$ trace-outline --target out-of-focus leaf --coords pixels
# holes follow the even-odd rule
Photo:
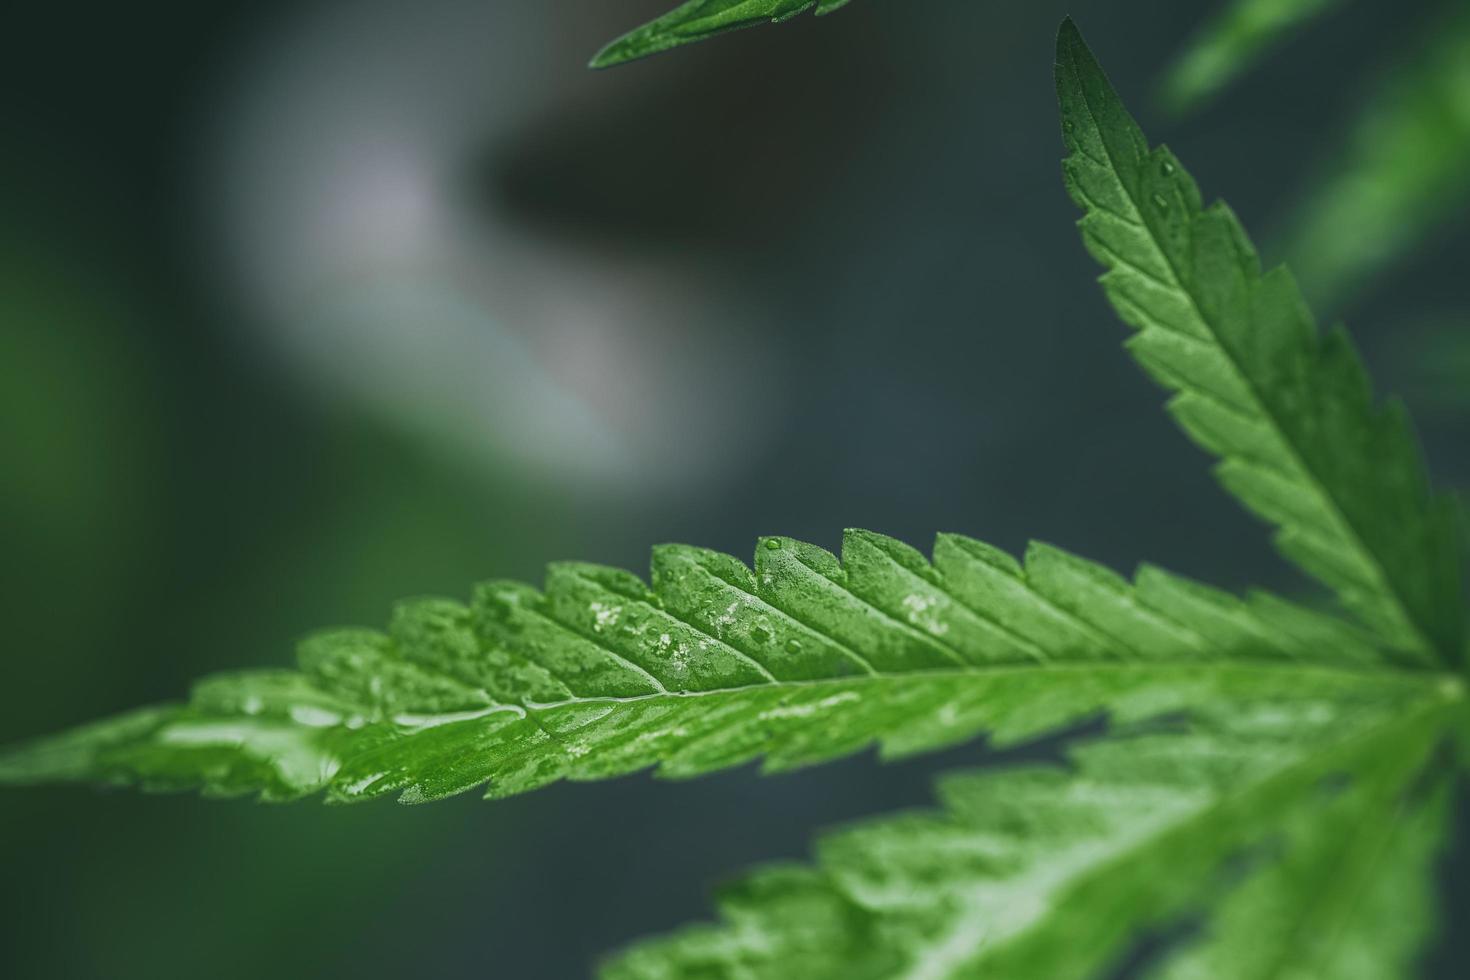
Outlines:
[[[1272,844],[1277,854],[1209,913],[1201,936],[1168,960],[1151,980],[1271,980],[1283,976],[1329,980],[1380,980],[1415,976],[1415,959],[1438,926],[1433,865],[1444,843],[1453,800],[1451,770],[1430,756],[1421,772],[1401,758],[1383,757],[1365,779],[1325,782],[1314,799],[1305,800],[1282,818]]]
[[[634,948],[606,966],[604,980],[683,980],[758,977],[767,980],[886,980],[898,977],[943,980],[982,977],[1070,980],[1102,976],[1140,931],[1205,906],[1206,938],[1163,967],[1168,980],[1277,980],[1392,980],[1409,977],[1410,958],[1432,926],[1424,908],[1433,888],[1427,861],[1444,835],[1444,792],[1434,753],[1441,729],[1430,708],[1361,716],[1273,708],[1233,715],[1183,732],[1129,735],[1074,751],[1071,770],[1026,768],[954,775],[940,782],[943,812],[899,814],[822,838],[816,866],[768,868],[725,890],[719,926],[696,926]],[[1224,864],[1239,855],[1257,868],[1250,881],[1219,899]],[[1404,796],[1421,778],[1435,786],[1424,798]],[[1361,930],[1340,942],[1342,929]]]
[[[1347,0],[1227,0],[1227,4],[1207,22],[1172,66],[1163,83],[1163,97],[1173,111],[1182,112],[1196,108],[1217,94],[1274,46],[1298,29]]]
[[[1326,168],[1313,179],[1291,222],[1286,253],[1309,295],[1337,301],[1348,297],[1450,220],[1463,215],[1470,200],[1470,45],[1470,5],[1455,3],[1456,10],[1400,56],[1398,67],[1381,78],[1342,146],[1330,154]]]

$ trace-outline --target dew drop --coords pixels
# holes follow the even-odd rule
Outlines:
[[[1165,178],[1173,176],[1176,171],[1175,165],[1169,159],[1164,159],[1160,165],[1160,172]]]
[[[755,642],[763,644],[767,642],[771,639],[771,633],[763,627],[759,626],[754,626],[750,632],[750,636]]]
[[[800,653],[803,647],[801,642],[796,639],[791,639],[785,644],[785,648],[788,653],[795,654]]]
[[[772,538],[766,541],[765,546],[767,549],[773,551],[780,550],[782,546],[780,539]]]
[[[1168,210],[1168,201],[1160,194],[1156,193],[1152,195],[1152,202],[1161,210]]]

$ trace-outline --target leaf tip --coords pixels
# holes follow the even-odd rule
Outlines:
[[[1080,31],[1071,15],[1063,18],[1059,26],[1056,44],[1058,62],[1062,60],[1064,55],[1077,46],[1085,46]]]
[[[624,38],[618,38],[598,50],[588,61],[587,67],[592,70],[601,70],[621,64],[631,59],[625,50]]]

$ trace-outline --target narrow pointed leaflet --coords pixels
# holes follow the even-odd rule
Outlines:
[[[1222,458],[1216,470],[1221,483],[1255,513],[1279,527],[1275,542],[1284,555],[1336,591],[1344,603],[1392,647],[1424,659],[1457,664],[1464,656],[1463,557],[1454,502],[1432,491],[1406,415],[1398,403],[1377,404],[1353,345],[1341,330],[1320,335],[1291,275],[1283,267],[1264,272],[1244,230],[1223,202],[1204,207],[1199,189],[1167,147],[1152,149],[1070,22],[1062,30],[1056,75],[1068,155],[1064,167],[1069,192],[1086,214],[1079,224],[1087,247],[1108,270],[1100,281],[1117,313],[1137,331],[1127,346],[1149,374],[1175,393],[1168,406],[1173,417],[1204,448]]]
[[[1242,600],[1149,567],[1133,583],[1056,548],[1034,544],[1023,563],[976,540],[943,534],[930,561],[893,538],[851,530],[842,557],[784,537],[762,540],[752,569],[733,557],[687,546],[663,546],[654,552],[652,586],[624,571],[572,562],[550,567],[543,592],[516,582],[486,582],[468,605],[427,598],[400,604],[386,633],[339,629],[303,642],[296,670],[256,671],[205,679],[185,705],[148,709],[0,754],[0,782],[100,781],[286,800],[324,791],[335,802],[395,795],[407,803],[434,800],[488,784],[487,796],[506,796],[558,780],[609,777],[656,765],[663,776],[690,776],[763,758],[773,770],[839,757],[878,742],[887,755],[910,754],[985,734],[1005,743],[1108,710],[1124,720],[1291,688],[1305,698],[1432,690],[1441,681],[1430,671],[1401,671],[1355,628],[1264,593]]]

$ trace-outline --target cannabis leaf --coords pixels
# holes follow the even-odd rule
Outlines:
[[[1169,979],[1298,977],[1381,979],[1402,975],[1428,926],[1432,878],[1425,871],[1444,830],[1449,772],[1433,749],[1452,705],[1432,699],[1395,705],[1264,704],[1247,713],[1199,714],[1185,732],[1135,732],[1074,750],[1070,768],[1034,767],[950,775],[939,782],[944,811],[883,818],[821,839],[817,867],[783,866],[760,871],[723,891],[724,924],[696,927],[635,947],[604,967],[604,980],[710,977],[810,978],[1091,977],[1118,960],[1139,930],[1215,906],[1198,939],[1173,953],[1148,975]],[[1232,888],[1220,869],[1230,857],[1247,868],[1247,881]]]
[[[1441,747],[1467,720],[1460,679],[1443,675],[1437,693],[1296,700],[1288,688],[1246,705],[1196,702],[1182,731],[1146,726],[1072,752],[1070,768],[1030,768],[952,776],[939,784],[945,810],[886,818],[822,839],[815,867],[780,867],[757,873],[725,891],[722,922],[641,944],[606,965],[606,980],[706,977],[817,978],[1086,977],[1115,972],[1141,931],[1194,918],[1200,927],[1147,964],[1143,975],[1171,980],[1281,977],[1378,980],[1409,975],[1418,946],[1432,929],[1432,861],[1445,833],[1453,768]],[[1170,198],[1140,178],[1150,168],[1183,184],[1182,169],[1164,150],[1151,154],[1070,20],[1058,36],[1058,86],[1070,149],[1069,180],[1086,208],[1093,195],[1118,210],[1141,191],[1191,216],[1171,241],[1187,243],[1202,213],[1192,203],[1192,184]],[[1238,262],[1209,262],[1208,238],[1192,254],[1228,287],[1243,269]],[[1094,217],[1082,224],[1096,251],[1106,250]],[[1136,209],[1118,216],[1132,230],[1149,226]],[[1284,322],[1246,320],[1255,330]],[[1110,187],[1097,171],[1119,174]]]
[[[1371,764],[1355,771],[1356,780],[1342,787],[1342,772],[1317,785],[1320,794],[1344,793],[1340,802],[1325,803],[1309,793],[1305,801],[1283,812],[1271,844],[1276,856],[1211,911],[1208,927],[1199,941],[1176,953],[1158,973],[1162,980],[1201,980],[1224,976],[1248,980],[1291,975],[1350,980],[1377,980],[1412,975],[1421,947],[1436,929],[1434,864],[1448,832],[1454,773],[1441,756],[1400,756],[1382,742]]]
[[[731,556],[679,545],[655,549],[651,589],[630,572],[584,564],[553,565],[542,593],[514,581],[485,583],[468,606],[435,598],[399,605],[387,634],[341,629],[305,641],[296,671],[260,671],[209,678],[196,686],[189,704],[148,709],[0,755],[0,781],[94,780],[283,800],[323,791],[335,802],[397,794],[406,803],[443,798],[489,782],[487,796],[507,796],[560,779],[598,779],[657,765],[662,775],[684,778],[765,756],[767,769],[785,769],[854,752],[878,740],[889,757],[910,754],[988,733],[1009,743],[1109,708],[1119,718],[1146,717],[1200,703],[1270,695],[1287,686],[1303,698],[1352,698],[1388,688],[1419,694],[1438,685],[1437,674],[1399,670],[1353,627],[1260,592],[1243,601],[1154,568],[1143,568],[1132,586],[1101,567],[1046,545],[1032,545],[1024,565],[983,543],[955,535],[939,536],[932,562],[896,540],[858,530],[845,535],[842,561],[818,547],[779,537],[761,541],[752,570]]]
[[[671,12],[616,39],[596,54],[589,64],[594,68],[604,68],[651,55],[682,45],[705,39],[724,32],[751,26],[767,21],[778,23],[811,10],[818,16],[828,14],[846,5],[850,0],[689,0]]]
[[[1194,109],[1221,91],[1271,47],[1280,43],[1295,30],[1342,4],[1346,0],[1230,0],[1206,24],[1169,70],[1163,85],[1164,98],[1171,108],[1180,112]]]
[[[1167,148],[1151,149],[1082,42],[1063,46],[1057,76],[1068,156],[1064,166],[1069,192],[1086,213],[1079,225],[1089,251],[1109,270],[1101,279],[1112,306],[1137,332],[1127,346],[1144,368],[1175,394],[1167,407],[1198,444],[1223,458],[1216,471],[1223,485],[1256,513],[1281,528],[1275,539],[1282,553],[1336,591],[1345,603],[1393,647],[1427,659],[1460,660],[1466,642],[1461,580],[1463,562],[1453,502],[1431,491],[1406,415],[1399,404],[1376,405],[1367,377],[1347,335],[1339,329],[1320,337],[1292,276],[1282,267],[1265,272],[1234,214],[1221,202],[1204,208],[1198,187]]]
[[[1464,655],[1463,558],[1452,503],[1432,494],[1402,410],[1378,407],[1344,334],[1319,337],[1289,274],[1261,271],[1244,233],[1224,205],[1203,206],[1197,188],[1167,149],[1151,149],[1069,20],[1059,33],[1057,79],[1069,156],[1064,167],[1086,245],[1106,266],[1106,294],[1136,333],[1129,348],[1175,394],[1169,408],[1193,437],[1220,455],[1223,484],[1275,524],[1283,552],[1334,588],[1369,630],[1258,591],[1243,600],[1148,566],[1131,581],[1051,546],[1032,544],[1022,562],[975,539],[941,534],[930,559],[890,537],[849,530],[838,556],[786,537],[761,540],[752,567],[720,553],[675,544],[654,550],[651,583],[617,569],[574,563],[551,565],[542,591],[512,581],[482,584],[468,605],[428,598],[401,604],[386,633],[338,629],[305,641],[296,668],[206,678],[186,704],[150,707],[0,753],[0,782],[94,781],[284,800],[321,792],[330,800],[433,800],[488,784],[487,796],[507,796],[562,779],[600,779],[656,765],[663,776],[688,777],[763,757],[773,770],[817,762],[877,744],[892,758],[986,734],[1006,745],[1106,711],[1112,735],[1072,751],[1069,766],[962,774],[942,782],[943,812],[902,814],[827,838],[815,867],[774,868],[749,878],[725,898],[725,921],[637,947],[607,966],[608,978],[1083,977],[1119,962],[1141,930],[1198,918],[1201,930],[1152,965],[1156,977],[1396,977],[1428,931],[1429,865],[1444,831],[1449,782],[1470,728],[1460,667]]]

